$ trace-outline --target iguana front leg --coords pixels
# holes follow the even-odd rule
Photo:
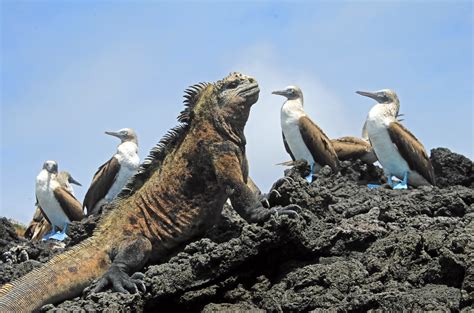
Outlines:
[[[214,169],[218,182],[225,190],[230,199],[232,206],[242,218],[249,222],[253,223],[267,220],[272,214],[281,214],[294,216],[298,215],[296,211],[300,209],[298,205],[291,205],[284,207],[278,207],[270,209],[264,208],[258,199],[256,193],[252,191],[246,183],[242,171],[242,166],[236,153],[228,146],[224,144],[214,149],[211,155]]]
[[[145,287],[142,281],[144,275],[140,273],[136,273],[131,276],[129,276],[133,271],[141,269],[145,264],[150,256],[152,248],[151,242],[146,237],[140,236],[137,238],[127,240],[120,244],[116,251],[112,253],[111,258],[113,262],[109,269],[100,280],[92,292],[99,292],[111,284],[113,290],[119,292],[126,293],[130,292],[135,293],[139,290],[141,291],[145,291]]]

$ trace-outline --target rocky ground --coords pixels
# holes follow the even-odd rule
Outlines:
[[[341,174],[333,175],[326,168],[312,184],[308,184],[295,168],[287,173],[292,179],[282,182],[278,189],[281,196],[271,195],[272,205],[299,204],[303,209],[297,218],[278,216],[261,225],[249,225],[230,209],[226,207],[221,221],[202,238],[186,245],[164,263],[148,266],[144,269],[147,292],[143,294],[119,294],[108,291],[96,294],[85,292],[82,296],[56,305],[47,305],[41,309],[48,312],[73,311],[139,312],[144,311],[202,312],[262,310],[269,311],[324,311],[329,309],[340,312],[379,311],[417,311],[426,310],[470,312],[474,307],[474,178],[472,160],[441,148],[432,150],[431,156],[439,186],[398,191],[383,187],[370,191],[362,182],[381,181],[380,170],[358,162],[344,162]],[[29,243],[18,237],[7,221],[2,219],[0,225],[0,285],[38,266],[64,248],[52,243]],[[86,237],[96,225],[92,218],[71,227],[72,245]]]

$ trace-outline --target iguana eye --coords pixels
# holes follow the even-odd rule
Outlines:
[[[237,87],[238,86],[238,82],[236,81],[232,81],[234,82],[230,82],[227,86],[227,89],[233,89]]]

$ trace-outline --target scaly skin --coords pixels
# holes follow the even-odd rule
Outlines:
[[[61,255],[55,257],[39,269],[33,271],[18,280],[3,286],[0,290],[0,311],[17,312],[36,310],[46,303],[53,303],[77,296],[94,280],[101,277],[94,291],[98,291],[109,285],[119,292],[142,290],[143,286],[137,275],[129,276],[133,271],[141,269],[146,262],[158,260],[180,244],[202,234],[204,230],[215,223],[221,214],[225,202],[229,197],[235,210],[249,222],[258,222],[268,219],[272,213],[294,214],[290,207],[269,210],[263,207],[252,190],[247,186],[248,168],[245,153],[245,139],[243,132],[251,107],[258,99],[259,87],[254,79],[234,72],[224,79],[214,84],[197,84],[187,91],[187,107],[178,118],[183,124],[170,132],[151,153],[137,174],[102,218],[99,227],[91,238]]]

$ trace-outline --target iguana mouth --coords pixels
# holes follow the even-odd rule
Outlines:
[[[245,100],[245,104],[243,105],[250,106],[251,106],[256,103],[259,97],[259,94],[260,90],[258,84],[259,83],[253,83],[249,85],[248,85],[238,92],[238,95],[244,98]]]
[[[260,91],[258,84],[259,83],[253,83],[249,85],[241,90],[240,90],[238,94],[241,96],[246,97],[252,96],[259,93]]]

